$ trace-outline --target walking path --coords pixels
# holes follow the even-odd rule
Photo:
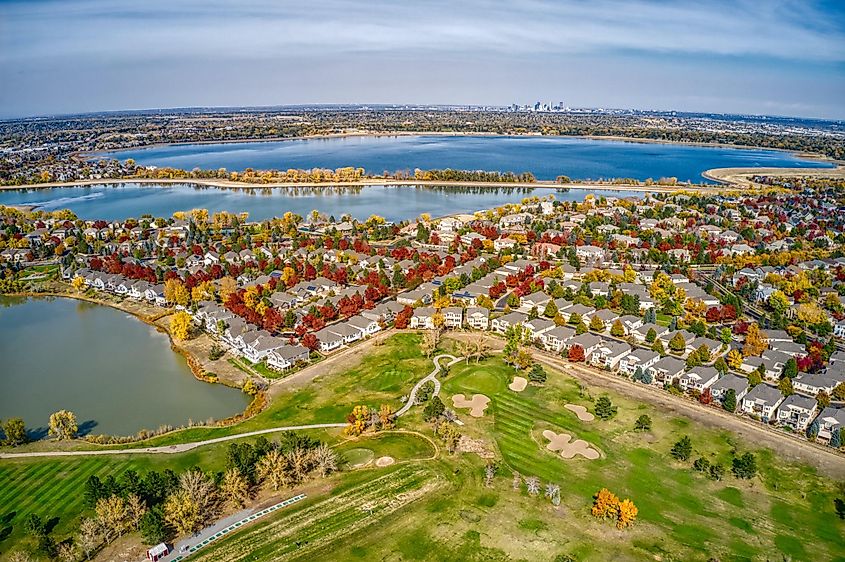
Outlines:
[[[309,429],[340,428],[345,427],[347,423],[326,423],[322,424],[315,424],[295,426],[275,427],[199,441],[163,446],[128,449],[112,449],[69,451],[50,451],[15,453],[0,453],[0,459],[72,456],[101,455],[144,454],[169,454],[186,452],[198,447],[254,436],[278,432],[304,430]]]
[[[204,547],[245,525],[287,506],[307,498],[305,494],[300,494],[258,511],[256,507],[243,510],[224,518],[205,528],[197,534],[177,542],[169,555],[159,560],[162,562],[178,562],[188,557]]]
[[[404,415],[416,402],[416,395],[419,389],[426,383],[430,381],[434,383],[434,390],[431,396],[438,396],[441,386],[441,382],[435,377],[440,373],[441,369],[440,360],[446,358],[452,359],[446,366],[450,366],[461,360],[462,358],[447,354],[435,356],[434,361],[435,368],[430,374],[419,381],[413,388],[407,400],[401,409],[396,412],[396,418]]]

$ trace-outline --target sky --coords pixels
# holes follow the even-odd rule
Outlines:
[[[8,117],[147,108],[347,103],[469,104],[482,105],[563,101],[568,106],[763,114],[845,119],[845,1],[773,0],[553,0],[346,1],[342,0],[141,0],[136,2],[92,0],[0,0],[0,116]]]

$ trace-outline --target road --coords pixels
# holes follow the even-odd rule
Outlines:
[[[347,423],[326,423],[322,424],[315,424],[269,428],[248,432],[229,435],[217,438],[165,446],[125,449],[110,449],[67,451],[50,451],[15,453],[0,453],[0,459],[45,457],[81,456],[104,455],[140,454],[172,454],[185,452],[199,447],[254,436],[287,431],[295,431],[311,429],[340,428],[345,427]]]
[[[436,377],[442,369],[439,361],[444,358],[450,358],[451,360],[448,364],[449,367],[462,359],[448,354],[443,354],[435,357],[434,362],[435,368],[431,373],[419,381],[413,388],[408,398],[402,408],[396,412],[396,418],[404,415],[416,402],[416,395],[421,386],[430,381],[434,383],[434,390],[432,395],[436,396],[439,394],[441,383]]]

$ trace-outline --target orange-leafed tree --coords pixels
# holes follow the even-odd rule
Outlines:
[[[638,513],[638,509],[631,500],[627,498],[618,504],[618,516],[616,525],[618,529],[623,529],[633,524]]]
[[[603,488],[594,495],[594,503],[591,512],[594,517],[602,519],[610,519],[617,518],[618,516],[620,502],[618,497],[607,489]]]
[[[584,362],[585,358],[584,348],[579,345],[573,345],[568,352],[568,358],[570,362]]]

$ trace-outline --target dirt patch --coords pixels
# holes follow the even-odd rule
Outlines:
[[[375,465],[378,467],[386,467],[391,465],[395,463],[395,458],[388,456],[382,456],[376,460]]]
[[[457,451],[461,452],[474,453],[484,459],[491,459],[495,458],[495,453],[489,448],[484,440],[480,439],[473,439],[462,434],[457,446]]]
[[[567,434],[557,434],[550,430],[543,430],[543,436],[550,441],[546,447],[549,451],[559,452],[561,457],[565,459],[572,459],[578,454],[590,460],[598,459],[600,456],[599,452],[595,449],[587,442],[579,439],[571,442],[572,437]]]
[[[513,382],[511,382],[508,388],[513,391],[518,392],[522,392],[526,387],[528,383],[527,379],[523,377],[519,376],[515,376]]]
[[[484,412],[489,404],[490,400],[487,396],[479,394],[474,394],[471,400],[467,400],[464,394],[457,394],[452,397],[453,405],[456,408],[470,408],[470,416],[478,418],[483,417]]]
[[[580,421],[589,422],[594,420],[594,415],[588,412],[586,408],[582,406],[578,405],[571,404],[567,404],[563,407],[568,410],[576,414],[576,415]]]

